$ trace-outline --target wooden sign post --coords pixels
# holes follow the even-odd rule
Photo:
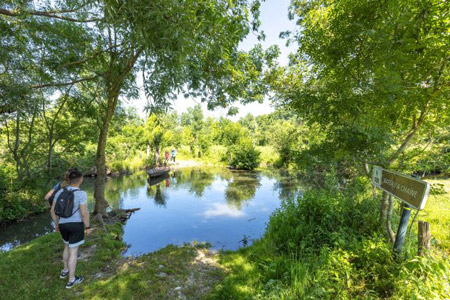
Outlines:
[[[430,230],[430,226],[429,222],[419,221],[418,228],[418,255],[421,256],[425,253],[430,250],[431,236]]]
[[[416,209],[420,210],[424,208],[428,195],[430,187],[428,183],[424,181],[392,171],[386,170],[380,167],[376,166],[373,169],[373,184],[377,187],[381,189],[404,202],[403,207],[402,214],[394,245],[394,248],[399,256],[401,253],[403,244],[411,213],[411,209]]]

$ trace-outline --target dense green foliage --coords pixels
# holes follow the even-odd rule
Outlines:
[[[441,205],[434,203],[424,216],[436,224],[435,245],[438,250],[425,257],[414,257],[416,244],[408,243],[404,262],[392,259],[390,242],[395,239],[392,223],[398,221],[393,200],[386,192],[380,197],[368,195],[371,164],[421,176],[450,174],[450,42],[450,6],[443,0],[335,0],[292,0],[288,16],[297,22],[297,30],[280,34],[299,47],[285,67],[274,62],[279,52],[276,46],[264,50],[259,44],[246,53],[238,47],[251,31],[263,39],[259,17],[260,1],[235,0],[129,1],[94,0],[10,1],[0,4],[0,223],[21,219],[45,209],[44,195],[69,166],[76,166],[87,173],[95,165],[99,180],[95,181],[96,212],[101,216],[106,214],[104,178],[107,173],[129,172],[162,164],[165,151],[178,150],[178,159],[194,160],[252,170],[260,166],[301,169],[307,179],[325,189],[306,192],[304,198],[285,197],[282,207],[274,213],[263,238],[250,248],[223,257],[223,264],[232,270],[214,296],[220,299],[251,298],[271,299],[446,298],[450,292],[448,281],[449,221],[445,215],[450,204],[443,186],[433,185],[432,192]],[[16,249],[15,254],[0,254],[0,266],[11,274],[15,266],[30,263],[34,270],[24,277],[6,276],[6,286],[19,286],[0,293],[14,298],[16,292],[47,298],[54,284],[40,286],[30,277],[53,273],[55,268],[42,254],[54,250],[55,234]],[[228,107],[230,114],[236,113],[233,102],[261,101],[270,95],[278,108],[273,113],[256,117],[249,114],[239,120],[205,118],[200,104],[179,115],[170,110],[171,101],[181,94],[207,103],[208,108]],[[238,207],[255,192],[259,183],[250,177],[245,190],[239,183],[231,183],[226,192],[227,202]],[[147,117],[143,119],[132,109],[125,108],[124,101],[144,97],[148,99]],[[110,245],[100,252],[102,261],[116,255],[122,243],[103,233],[101,241]],[[107,296],[113,296],[122,283],[116,277],[103,292]],[[94,265],[85,267],[90,272],[100,265],[95,257]],[[199,194],[203,193],[204,185],[192,188]],[[31,281],[30,286],[18,284],[21,280]]]
[[[308,139],[306,131],[292,114],[282,110],[266,115],[256,117],[249,115],[235,122],[226,118],[215,119],[210,117],[205,118],[201,106],[198,105],[179,115],[175,112],[164,114],[152,114],[144,120],[138,116],[135,110],[119,106],[109,129],[109,138],[106,150],[106,164],[108,173],[131,173],[141,169],[163,163],[165,151],[178,150],[178,160],[200,160],[208,164],[228,165],[241,169],[253,169],[259,166],[286,166],[295,162],[293,153],[300,150],[298,143],[293,142],[287,147],[279,137],[283,135],[290,135],[290,140],[297,141]],[[0,220],[4,222],[19,219],[35,212],[41,211],[46,207],[42,197],[62,175],[66,169],[74,165],[87,173],[95,164],[97,137],[99,130],[84,113],[94,114],[97,107],[95,103],[85,108],[85,112],[76,109],[78,99],[68,98],[56,117],[50,110],[34,119],[34,129],[28,132],[26,138],[30,140],[30,146],[20,150],[20,165],[14,158],[13,144],[9,135],[14,131],[16,124],[1,129],[0,134],[2,159],[0,186],[1,199],[0,204]],[[48,138],[48,130],[37,130],[44,127],[55,118],[54,126],[55,132],[51,141]],[[25,165],[30,174],[25,170],[20,181],[18,169]],[[27,122],[21,121],[18,126],[27,126]],[[304,134],[300,136],[300,127]]]
[[[290,34],[290,42],[299,44],[298,51],[291,55],[290,65],[275,71],[273,86],[279,100],[290,106],[307,122],[319,126],[322,134],[314,148],[314,153],[329,161],[349,161],[363,172],[365,162],[404,170],[424,151],[430,151],[430,144],[439,155],[436,162],[428,158],[429,165],[419,165],[423,173],[445,171],[449,164],[442,164],[448,157],[448,144],[441,139],[448,132],[450,99],[449,38],[450,23],[449,14],[450,6],[444,1],[373,1],[369,0],[341,1],[313,1],[293,0],[290,12],[291,17],[298,20],[298,32]]]
[[[450,237],[447,230],[442,227],[434,229],[439,237],[439,243],[445,246],[433,250],[431,255],[424,257],[416,257],[417,244],[412,237],[408,237],[405,260],[395,260],[392,251],[392,245],[383,236],[377,225],[377,204],[369,195],[354,191],[365,187],[366,183],[362,182],[343,191],[326,188],[322,190],[306,192],[304,197],[287,201],[272,215],[265,235],[251,246],[236,252],[228,252],[221,258],[221,262],[230,272],[222,284],[218,286],[211,298],[216,299],[398,299],[412,298],[419,299],[446,299],[450,286],[447,279],[450,271],[450,265],[447,258],[449,252],[448,243]],[[444,198],[431,197],[427,211],[435,216]],[[450,218],[441,216],[443,226],[449,225]]]

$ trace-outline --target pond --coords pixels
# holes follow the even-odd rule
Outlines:
[[[112,208],[139,208],[128,221],[124,228],[124,241],[128,246],[125,256],[138,255],[158,250],[170,244],[180,245],[184,243],[201,242],[209,242],[214,249],[234,250],[244,245],[247,240],[250,245],[252,240],[261,237],[272,212],[279,207],[283,199],[297,196],[301,193],[299,180],[294,176],[286,172],[267,170],[256,172],[232,171],[222,168],[193,168],[176,170],[158,182],[148,182],[145,175],[134,175],[108,179],[105,190],[105,196]],[[48,214],[43,214],[26,221],[12,224],[0,230],[0,250],[7,251],[36,237],[54,231]],[[88,192],[89,208],[93,210],[93,181],[87,178],[81,187]]]

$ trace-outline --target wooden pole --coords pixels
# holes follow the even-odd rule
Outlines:
[[[419,256],[423,256],[424,254],[430,250],[431,236],[430,230],[430,226],[429,222],[419,221],[418,226],[418,254]]]

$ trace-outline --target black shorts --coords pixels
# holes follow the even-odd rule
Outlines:
[[[83,222],[76,222],[72,223],[69,223],[59,224],[59,229],[64,243],[68,245],[72,248],[73,247],[77,247],[84,243],[84,226]]]

